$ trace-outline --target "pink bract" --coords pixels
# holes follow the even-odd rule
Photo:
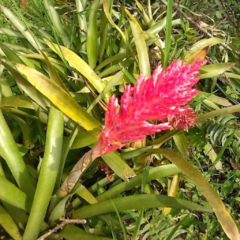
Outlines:
[[[180,128],[187,130],[189,126],[194,126],[196,115],[191,107],[185,106],[199,91],[196,89],[192,88],[200,79],[196,77],[199,73],[199,68],[207,62],[205,60],[203,63],[198,60],[193,64],[187,65],[181,60],[173,62],[164,72],[160,64],[155,70],[150,78],[140,74],[134,87],[128,84],[121,98],[121,102],[119,107],[118,100],[114,95],[110,98],[107,112],[105,118],[105,129],[101,132],[100,137],[94,151],[95,157],[108,153],[124,146],[128,143],[144,139],[146,135],[150,135],[160,131],[174,128]],[[161,122],[158,124],[152,124],[153,120]]]

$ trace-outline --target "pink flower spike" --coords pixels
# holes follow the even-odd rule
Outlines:
[[[140,74],[134,87],[129,84],[126,88],[121,98],[120,109],[118,105],[118,99],[114,96],[110,98],[108,107],[105,118],[105,129],[101,132],[99,140],[93,154],[96,157],[108,153],[124,146],[128,143],[144,139],[148,135],[170,129],[174,127],[188,130],[188,126],[195,126],[195,119],[197,116],[191,107],[183,107],[200,91],[192,88],[199,80],[198,76],[200,67],[207,63],[205,60],[202,64],[199,59],[193,64],[183,64],[182,60],[171,63],[166,70],[162,72],[162,66],[160,65],[155,69],[150,79]],[[160,121],[159,125],[148,122],[151,120]],[[166,119],[170,119],[169,123]]]

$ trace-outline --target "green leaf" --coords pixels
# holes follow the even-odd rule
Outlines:
[[[141,185],[143,177],[143,173],[139,174],[135,177],[131,179],[127,182],[122,182],[115,186],[110,189],[99,196],[97,198],[98,201],[102,201],[110,199],[115,197],[119,194],[131,189],[139,185]],[[148,182],[152,180],[162,178],[176,174],[181,172],[181,170],[174,165],[165,165],[163,166],[155,167],[150,169],[148,174],[148,178],[147,180]]]
[[[204,121],[208,119],[213,118],[217,116],[223,115],[236,112],[240,112],[240,104],[236,105],[230,107],[224,108],[217,110],[209,112],[210,113],[203,114],[197,117],[196,122],[197,123]]]
[[[202,79],[210,78],[218,76],[221,74],[222,74],[227,71],[235,65],[235,63],[221,63],[219,64],[214,64],[208,65],[201,67],[200,72],[202,73],[198,76]]]
[[[148,150],[149,150],[153,147],[152,146],[148,146],[146,147],[140,148],[135,150],[123,152],[121,152],[121,157],[124,159],[130,159],[140,155]]]
[[[2,100],[0,104],[0,106],[5,107],[19,107],[23,108],[34,109],[34,107],[30,98],[26,96],[20,95],[13,95],[15,96],[11,96],[2,98]]]
[[[214,189],[209,183],[208,180],[203,177],[201,173],[184,158],[178,154],[170,150],[166,149],[159,149],[153,151],[156,152],[160,153],[170,160],[171,161],[182,170],[187,177],[201,190],[203,194],[209,202],[211,205],[219,221],[225,232],[230,239],[236,240],[240,238],[240,235],[237,227],[236,224],[227,210],[218,194]]]
[[[21,190],[25,192],[28,196],[33,197],[35,190],[35,185],[28,172],[25,164],[22,158],[9,128],[5,120],[1,110],[0,111],[0,139],[5,139],[0,141],[0,149],[1,155],[6,161],[17,183]]]
[[[143,216],[143,214],[144,210],[142,209],[139,214],[136,224],[133,235],[132,236],[132,240],[136,240],[138,239],[139,231],[140,229]]]
[[[98,31],[97,33],[98,25],[97,18],[98,18],[97,14],[100,1],[98,0],[94,0],[91,5],[90,7],[89,22],[88,30],[87,35],[87,52],[89,64],[89,66],[93,69],[95,68],[98,57]]]
[[[32,45],[36,50],[37,50],[42,47],[42,46],[39,41],[38,41],[36,37],[35,38],[29,30],[29,27],[22,21],[13,13],[7,8],[0,4],[0,7],[2,11],[5,15],[22,34]]]
[[[11,237],[15,240],[22,240],[22,237],[17,226],[11,217],[5,209],[1,206],[0,207],[0,224]]]
[[[226,197],[230,195],[233,190],[234,182],[229,180],[225,181],[222,187],[223,193],[224,193]]]
[[[119,72],[115,75],[113,77],[107,84],[103,91],[96,97],[87,110],[88,113],[92,110],[97,103],[102,100],[111,89],[123,78],[123,74],[121,70],[120,72]]]
[[[120,156],[116,151],[115,151],[108,154],[101,156],[103,159],[108,165],[118,176],[126,181],[128,181],[128,179],[136,176],[136,175],[133,169],[128,166],[127,164]]]
[[[75,139],[71,147],[71,149],[76,149],[81,148],[92,145],[94,143],[96,143],[101,130],[100,128],[96,128],[94,129],[89,131],[85,131],[78,134]]]
[[[184,132],[180,132],[176,134],[173,137],[175,143],[178,149],[183,156],[188,157],[189,157],[189,152],[186,138]]]
[[[44,156],[40,171],[38,182],[29,218],[24,235],[24,240],[31,240],[36,239],[40,231],[42,225],[44,221],[44,219],[55,184],[58,172],[61,155],[62,144],[63,134],[63,114],[57,109],[53,106],[51,106],[50,111],[48,123],[47,136]]]
[[[211,208],[201,206],[195,203],[188,201],[171,197],[159,195],[149,194],[147,195],[137,195],[125,197],[117,198],[101,202],[91,205],[83,207],[77,210],[70,214],[70,218],[79,218],[83,219],[108,213],[115,211],[114,204],[118,211],[124,211],[134,209],[139,209],[141,210],[144,205],[145,209],[151,208],[162,207],[169,207],[179,209],[188,209],[190,210],[212,212]]]
[[[224,40],[223,39],[212,37],[214,38],[204,39],[199,41],[193,45],[191,49],[187,52],[186,57],[187,58],[194,53],[198,51],[207,47],[209,47],[217,44],[224,43]]]
[[[71,42],[67,33],[64,28],[59,15],[54,6],[53,5],[51,0],[44,0],[43,2],[47,13],[49,18],[50,18],[53,25],[57,32],[61,38],[65,46],[70,47],[71,43]]]
[[[167,13],[166,26],[165,43],[165,50],[164,55],[163,68],[166,69],[168,65],[169,56],[171,44],[171,40],[172,24],[172,14],[173,4],[173,0],[168,0],[167,7]]]
[[[15,79],[17,83],[20,88],[21,89],[32,99],[39,104],[42,108],[46,109],[47,104],[45,100],[43,95],[38,91],[18,72],[9,65],[3,62],[1,62],[8,70],[12,75]]]
[[[140,30],[139,28],[134,22],[130,21],[130,24],[134,38],[134,41],[136,45],[138,57],[139,63],[140,72],[144,74],[144,76],[150,77],[151,75],[150,63],[149,61],[148,50],[143,34]]]
[[[113,27],[117,29],[117,30],[120,34],[123,40],[129,49],[132,55],[135,56],[134,52],[126,36],[123,32],[114,22],[109,11],[110,11],[110,8],[109,1],[105,0],[103,0],[103,8],[107,18],[109,22]]]
[[[63,230],[58,234],[63,237],[67,240],[77,240],[81,239],[92,240],[112,240],[112,239],[104,237],[92,235],[92,234],[87,233],[83,230],[75,226],[70,225],[66,225]]]
[[[31,202],[30,198],[27,198],[26,194],[19,189],[12,183],[2,176],[0,176],[0,186],[1,184],[0,193],[0,199],[5,202],[25,211],[29,211],[31,207]]]

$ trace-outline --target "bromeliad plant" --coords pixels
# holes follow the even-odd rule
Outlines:
[[[121,102],[119,107],[118,100],[114,95],[110,98],[105,117],[105,128],[100,134],[97,145],[81,159],[77,165],[73,168],[72,173],[66,178],[64,183],[61,188],[61,194],[70,192],[84,170],[98,157],[123,147],[128,143],[143,140],[146,136],[165,130],[169,130],[173,128],[188,130],[188,127],[195,125],[195,120],[197,116],[192,108],[185,105],[192,100],[199,91],[193,87],[199,80],[199,68],[204,65],[206,61],[201,62],[198,58],[194,64],[184,64],[183,61],[174,61],[164,72],[161,65],[156,68],[150,78],[140,74],[134,86],[128,85],[125,90],[121,98]],[[160,121],[160,124],[155,124],[148,121]]]
[[[189,107],[183,107],[200,91],[191,88],[198,82],[199,69],[202,65],[198,59],[193,65],[183,65],[183,61],[174,61],[164,72],[161,65],[157,67],[149,79],[141,73],[134,87],[128,85],[125,90],[121,99],[120,109],[118,111],[118,101],[115,96],[111,97],[109,103],[105,119],[105,128],[101,133],[96,147],[92,154],[97,157],[124,146],[128,143],[144,139],[148,135],[174,128],[187,130],[189,126],[193,126],[196,116],[193,109]],[[153,124],[148,121],[153,120],[160,121],[160,124]]]
[[[226,100],[211,93],[202,92],[203,88],[199,85],[200,93],[194,86],[200,79],[213,78],[225,72],[232,76],[228,71],[234,64],[224,63],[204,66],[207,47],[223,44],[223,40],[218,38],[203,39],[199,44],[194,36],[199,35],[179,18],[172,20],[172,1],[169,1],[167,15],[158,20],[150,4],[146,7],[136,0],[137,6],[130,1],[119,10],[113,1],[102,0],[86,1],[78,0],[67,3],[61,1],[57,4],[50,0],[30,1],[25,18],[12,0],[12,12],[7,8],[9,1],[0,6],[3,13],[12,23],[15,30],[1,28],[0,32],[17,39],[18,45],[1,42],[1,89],[2,97],[0,105],[0,152],[2,163],[0,167],[0,222],[4,228],[16,240],[52,239],[116,239],[119,232],[127,239],[128,235],[135,240],[144,229],[139,229],[141,225],[148,226],[141,221],[147,209],[164,207],[163,213],[167,214],[169,208],[208,212],[214,211],[227,236],[232,240],[239,239],[239,233],[235,223],[217,193],[199,171],[189,162],[188,145],[183,131],[210,118],[240,111],[239,105],[233,106]],[[176,197],[180,174],[186,175],[204,195],[211,207],[201,205]],[[101,157],[114,173],[112,183],[100,174],[85,172],[97,157]],[[138,160],[134,166],[123,160],[137,157],[146,158],[153,155],[164,160],[159,166],[137,167]],[[173,179],[168,196],[154,192],[152,180],[164,181],[172,175]],[[126,210],[131,211],[130,215],[138,218],[134,230],[121,224],[121,217],[127,218]],[[197,117],[193,109],[187,105],[194,97],[199,106],[207,106],[201,112],[209,111]],[[169,149],[158,147],[172,137],[181,155]],[[168,236],[154,233],[156,238],[171,239],[179,225],[167,228]],[[139,141],[144,145],[140,148],[129,149],[129,143]],[[175,35],[171,37],[171,23],[178,26]],[[155,61],[163,63],[163,70],[160,64],[151,75],[151,69],[157,65]],[[166,38],[163,44],[161,36],[166,27]],[[72,224],[85,224],[83,228],[67,225]],[[150,141],[148,136],[154,134],[157,139]],[[101,126],[105,115],[105,129]],[[125,194],[127,190],[131,191],[130,197]],[[123,92],[120,102],[117,98]],[[181,26],[185,32],[178,31]],[[142,140],[146,138],[146,147]],[[174,164],[165,164],[168,160]],[[95,182],[88,181],[89,176]],[[78,156],[83,156],[77,163]],[[35,28],[38,24],[43,28]],[[227,107],[219,110],[219,106]],[[192,46],[192,41],[197,43]]]

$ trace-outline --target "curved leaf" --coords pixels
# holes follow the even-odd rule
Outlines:
[[[220,75],[221,74],[222,74],[231,68],[236,64],[234,63],[221,63],[219,64],[213,64],[201,67],[200,72],[199,78],[203,79],[215,77]]]
[[[25,211],[29,211],[31,206],[31,203],[30,199],[27,198],[26,194],[19,189],[12,183],[2,176],[0,176],[0,187],[1,185],[0,192],[0,199],[5,202],[12,205]]]
[[[1,110],[0,111],[0,151],[2,156],[6,161],[16,181],[19,186],[27,195],[31,197],[33,196],[35,191],[35,187],[34,183],[27,170],[25,163],[22,158],[9,128],[5,120]]]
[[[2,100],[0,104],[0,106],[5,107],[19,107],[23,108],[34,109],[34,107],[32,103],[30,98],[26,96],[22,95],[13,95],[15,96],[11,96],[2,98]]]
[[[44,75],[37,71],[24,65],[18,64],[16,66],[19,72],[23,74],[30,83],[44,95],[64,113],[73,120],[82,125],[85,129],[90,130],[96,127],[100,126],[100,123],[91,116],[92,115],[87,114],[85,110],[70,96],[60,87],[56,83],[52,81]]]
[[[59,165],[61,158],[61,154],[63,134],[63,116],[62,112],[57,109],[53,106],[51,106],[49,116],[47,134],[45,150],[43,161],[41,167],[38,181],[36,191],[31,209],[30,214],[24,234],[23,240],[31,240],[36,239],[39,233],[44,220],[45,215],[50,201],[58,173]]]
[[[138,55],[140,72],[144,74],[145,76],[149,77],[151,76],[151,72],[149,59],[147,46],[143,35],[139,28],[134,22],[130,21],[130,23],[136,46]]]
[[[240,239],[240,234],[236,225],[234,221],[224,205],[221,199],[218,194],[214,189],[209,183],[208,180],[204,178],[200,172],[191,164],[187,162],[187,160],[178,154],[170,150],[166,149],[158,149],[153,152],[157,152],[163,155],[167,158],[182,170],[187,177],[200,189],[213,208],[214,211],[217,217],[225,232],[231,240],[236,240]]]
[[[160,195],[149,194],[147,195],[137,195],[125,197],[117,198],[101,202],[91,205],[83,207],[69,214],[71,218],[78,218],[82,219],[89,218],[95,216],[112,212],[115,212],[115,208],[119,211],[124,211],[134,209],[140,209],[140,211],[143,207],[146,209],[150,208],[163,207],[168,207],[180,209],[187,209],[197,211],[201,211],[212,212],[211,208],[201,206],[195,203],[189,201],[171,197]]]
[[[17,226],[11,217],[4,208],[0,205],[0,225],[2,225],[2,226],[14,240],[22,240],[22,237]]]
[[[101,81],[101,79],[92,69],[88,64],[75,53],[67,48],[62,46],[59,46],[46,40],[45,41],[51,49],[61,57],[63,54],[63,58],[67,60],[70,66],[74,68],[80,72],[83,76],[87,78],[94,87],[99,93],[104,90],[104,85]]]

